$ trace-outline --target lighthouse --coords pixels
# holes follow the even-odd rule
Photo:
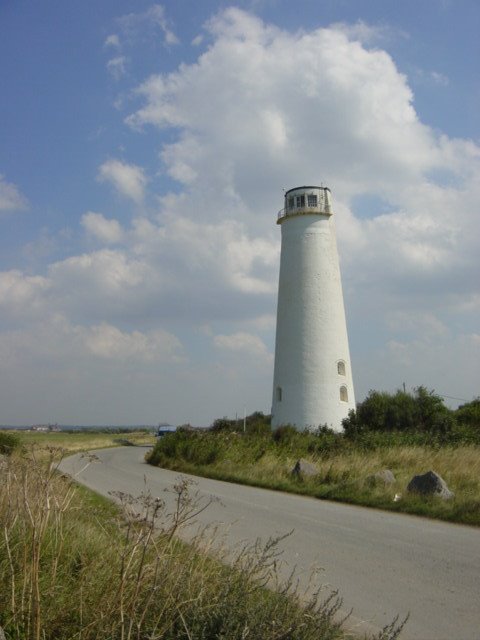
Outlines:
[[[355,406],[354,392],[342,288],[330,188],[315,186],[301,186],[286,191],[284,207],[278,214],[277,223],[281,228],[281,252],[278,297],[272,410],[272,427],[290,424],[299,430],[313,430],[325,425],[337,431],[342,431],[342,421]]]

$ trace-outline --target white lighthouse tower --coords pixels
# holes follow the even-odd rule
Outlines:
[[[282,238],[278,298],[272,412],[272,427],[290,424],[301,430],[313,430],[325,424],[339,432],[342,428],[341,423],[355,403],[343,297],[330,190],[324,187],[304,186],[291,189],[285,193],[285,207],[278,215],[277,224],[281,225]]]

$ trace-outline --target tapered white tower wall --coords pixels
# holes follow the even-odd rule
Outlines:
[[[285,208],[279,213],[277,222],[281,227],[282,238],[278,298],[272,413],[272,427],[290,424],[301,430],[314,429],[325,424],[339,432],[342,428],[341,423],[355,403],[342,289],[330,190],[324,187],[305,187],[288,190],[285,195]]]

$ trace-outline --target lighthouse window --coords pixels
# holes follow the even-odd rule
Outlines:
[[[289,209],[293,209],[294,207],[294,197],[292,196],[288,198],[288,207]]]
[[[348,394],[347,387],[345,386],[341,386],[340,389],[340,400],[344,402],[348,402]]]
[[[282,389],[281,387],[277,387],[276,390],[276,398],[278,402],[281,402],[282,400]]]
[[[307,197],[308,207],[317,207],[317,195],[308,195]]]
[[[296,197],[296,204],[297,208],[301,208],[305,207],[305,195],[301,195]]]
[[[339,361],[337,364],[337,370],[338,374],[344,376],[346,375],[345,362],[343,361]]]

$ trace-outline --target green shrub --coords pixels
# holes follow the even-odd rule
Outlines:
[[[171,433],[158,439],[154,447],[147,457],[148,463],[160,466],[168,461],[182,460],[195,465],[209,465],[214,463],[219,457],[223,448],[222,432],[204,432],[184,430],[178,430],[174,433]]]
[[[398,390],[394,395],[386,392],[371,391],[365,400],[357,405],[357,409],[350,411],[348,417],[342,422],[346,436],[355,438],[359,434],[369,431],[378,432],[422,432],[446,436],[454,429],[455,423],[454,414],[443,404],[443,398],[421,386],[414,390],[413,394]]]
[[[18,435],[13,433],[4,431],[0,431],[0,454],[6,455],[10,455],[14,450],[19,448],[21,443]]]
[[[235,430],[235,421],[227,419],[226,416],[222,418],[216,419],[213,423],[210,428],[213,432],[230,431]]]
[[[468,427],[479,432],[480,430],[480,398],[476,398],[471,402],[459,406],[455,413],[455,417],[458,424],[464,427]]]

